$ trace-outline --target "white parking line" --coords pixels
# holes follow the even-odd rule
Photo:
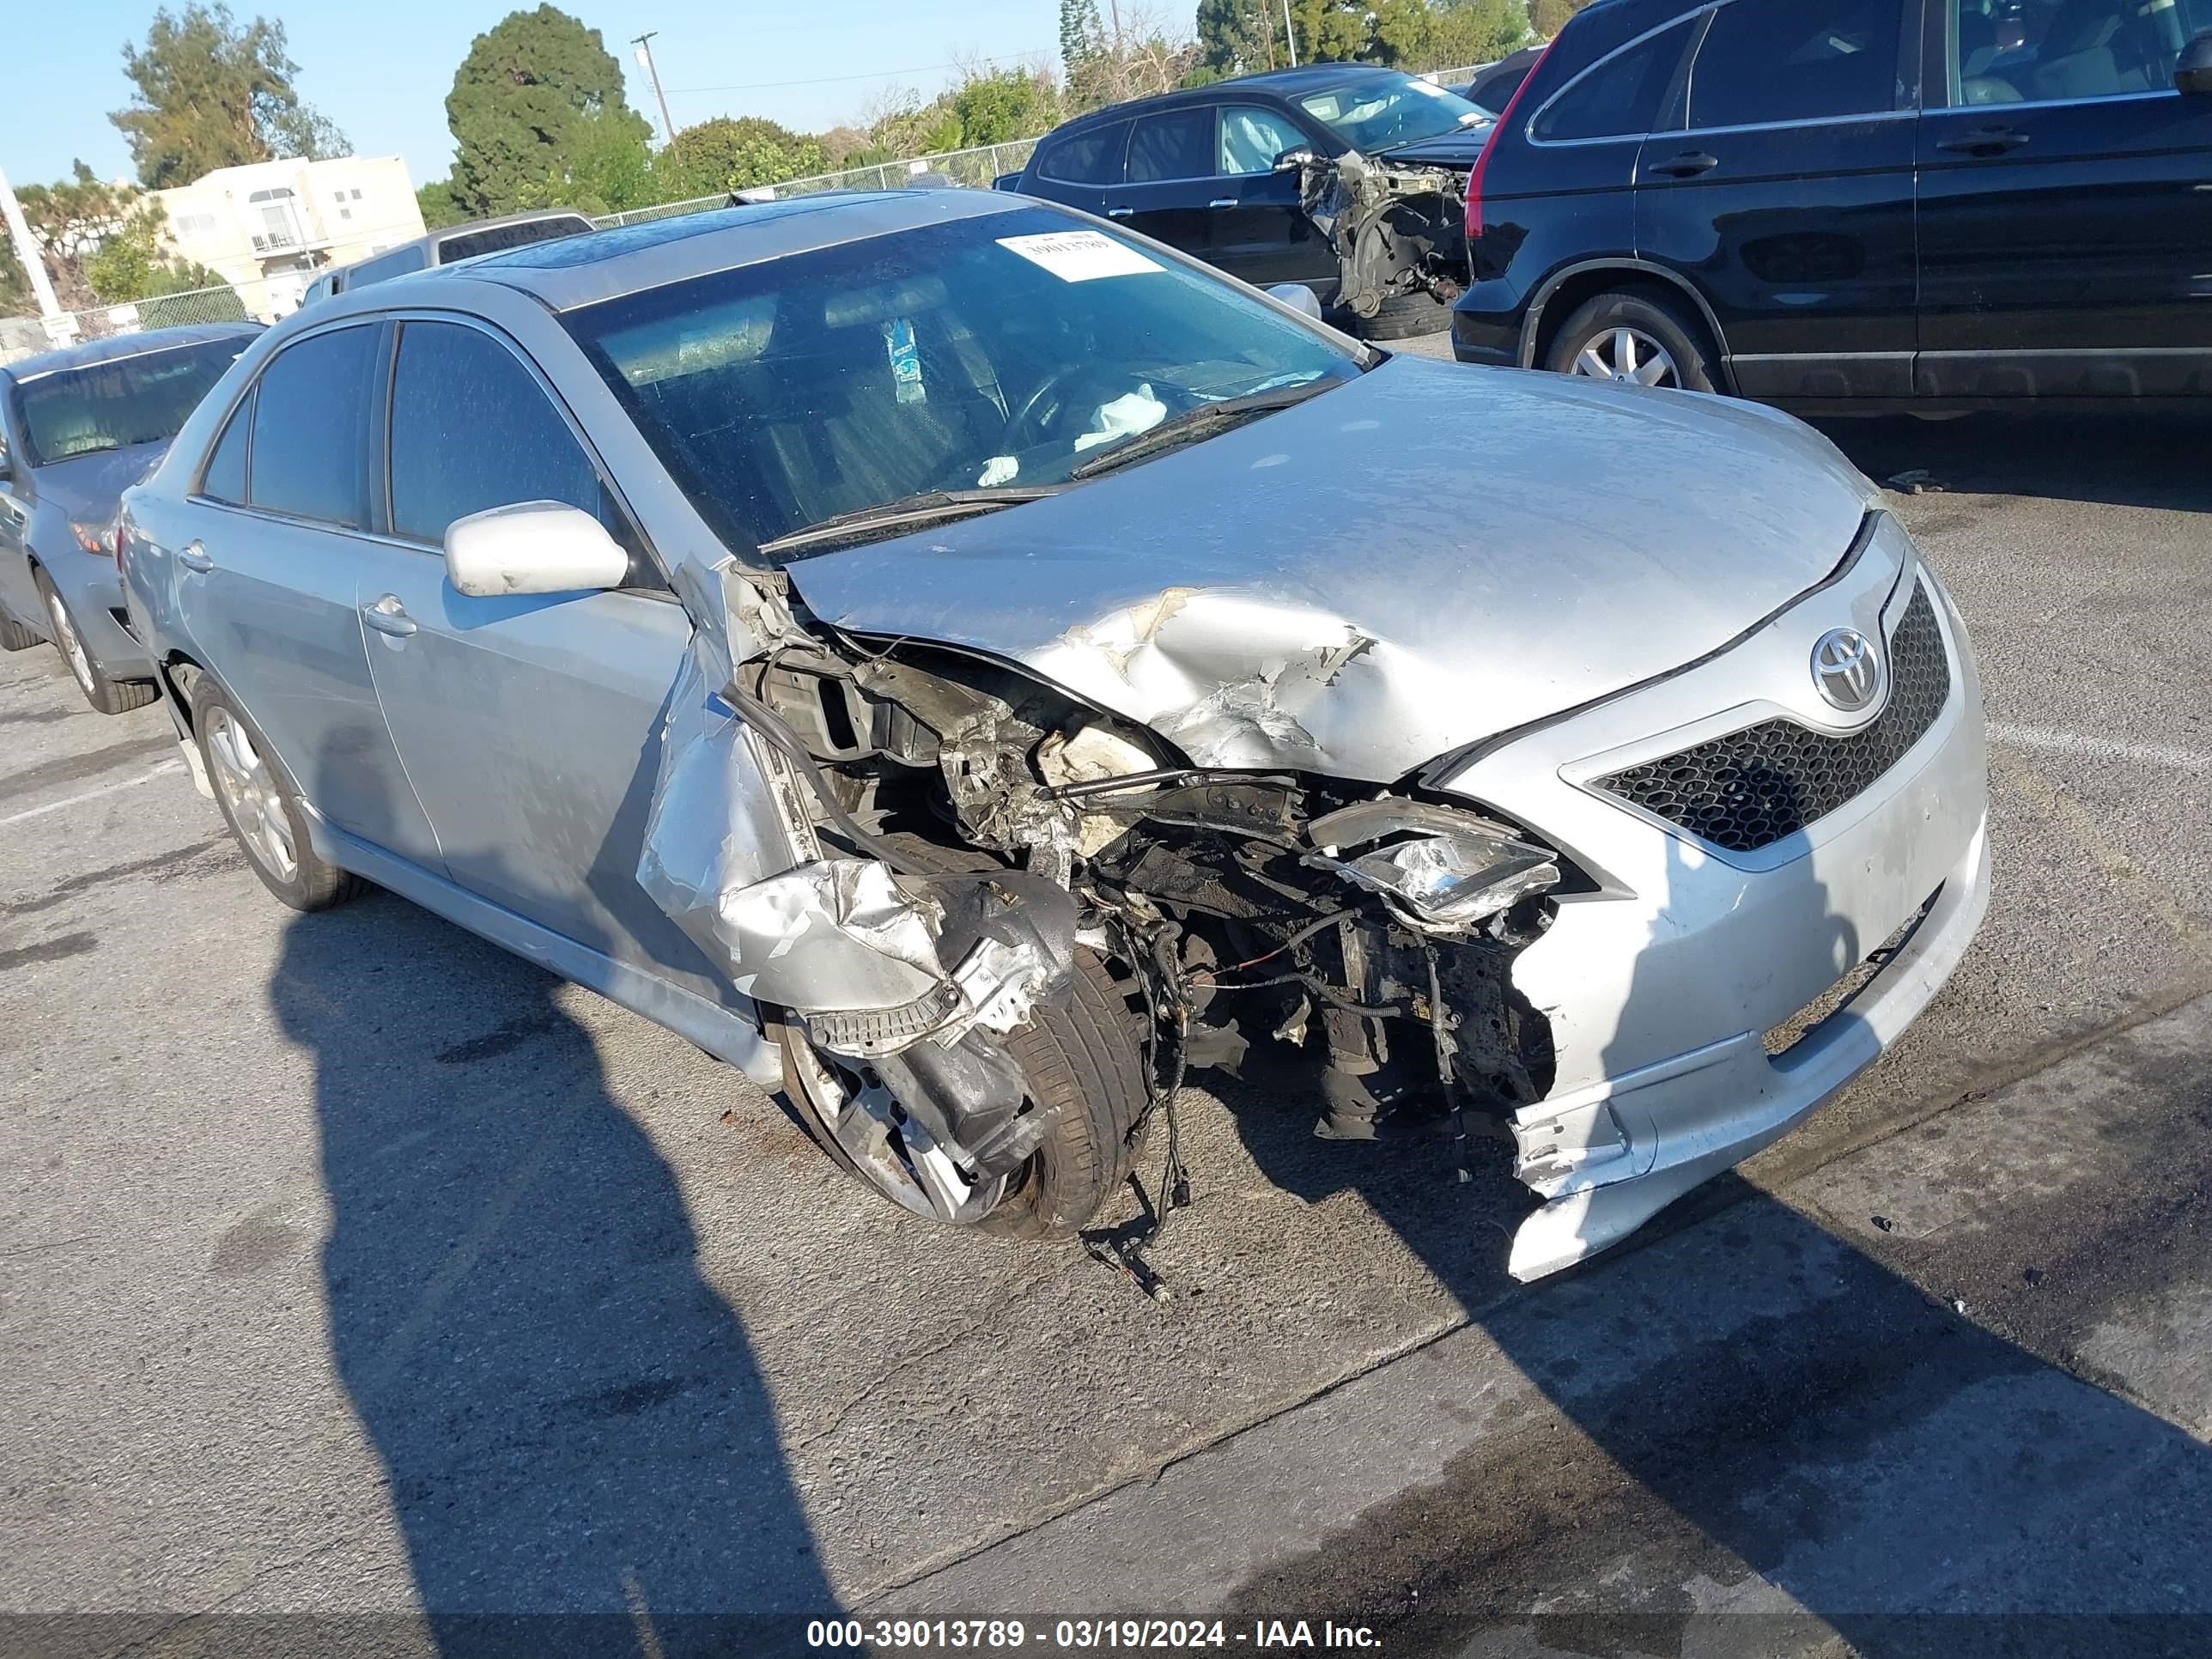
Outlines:
[[[9,827],[127,789],[183,769],[184,763],[180,760],[170,760],[159,764],[140,776],[94,788],[77,794],[0,817],[0,828]]]
[[[2018,726],[2001,721],[1990,721],[1986,729],[1991,742],[2019,749],[2094,758],[2132,761],[2200,775],[2212,771],[2212,753],[2175,745],[2130,743],[2072,732]]]

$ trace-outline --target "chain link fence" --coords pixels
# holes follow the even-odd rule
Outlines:
[[[0,319],[0,363],[52,349],[57,345],[182,325],[254,319],[270,321],[293,310],[309,273],[284,273],[234,286],[216,287],[65,313],[48,322],[39,319]],[[779,199],[836,191],[890,189],[920,182],[988,189],[998,177],[1021,171],[1040,140],[1030,138],[903,158],[787,180],[740,192],[747,199]],[[592,222],[603,229],[683,216],[726,206],[731,198],[726,192],[599,216]],[[1422,77],[1442,85],[1462,86],[1483,64],[1426,71]]]

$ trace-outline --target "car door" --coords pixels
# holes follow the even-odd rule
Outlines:
[[[1942,70],[1929,75],[1920,149],[1920,392],[1941,398],[2124,397],[2212,394],[2212,96],[2174,90],[2174,63],[2187,41],[2212,28],[2212,0],[2144,5],[2137,0],[2030,0],[1984,10],[1978,0],[1930,0],[1929,55]]]
[[[401,321],[391,385],[389,474],[392,537],[410,547],[398,565],[356,592],[372,631],[371,672],[386,717],[438,835],[448,870],[459,884],[578,943],[719,998],[724,988],[702,955],[639,887],[635,877],[657,773],[660,717],[692,633],[688,616],[661,581],[579,433],[538,375],[505,337],[471,321],[412,316]],[[461,594],[447,582],[441,538],[453,519],[490,507],[544,499],[592,511],[633,546],[634,586],[622,590],[479,598]]]
[[[1107,190],[1108,216],[1202,260],[1212,258],[1211,211],[1216,202],[1227,205],[1231,199],[1221,193],[1225,183],[1214,176],[1215,111],[1210,105],[1164,111],[1137,118],[1132,125],[1122,182]]]
[[[1276,161],[1285,152],[1303,148],[1323,150],[1323,141],[1304,131],[1284,111],[1253,103],[1220,106],[1217,121],[1216,189],[1209,199],[1211,261],[1231,274],[1262,287],[1279,283],[1302,283],[1316,288],[1324,301],[1334,295],[1338,280],[1337,257],[1300,206],[1301,170],[1296,167],[1277,170]]]
[[[1751,398],[1819,399],[1907,396],[1915,343],[1914,169],[1919,0],[1846,0],[1808,9],[1801,0],[1729,0],[1711,11],[1692,53],[1675,130],[1652,131],[1640,151],[1635,203],[1638,254],[1683,275],[1708,301],[1723,336],[1736,390]]]
[[[373,386],[380,384],[388,330],[373,320],[337,326],[299,337],[270,358],[223,428],[193,495],[158,556],[175,562],[177,617],[212,671],[269,741],[308,801],[332,826],[434,871],[441,867],[431,824],[410,787],[375,697],[355,594],[360,574],[390,560],[370,487]]]

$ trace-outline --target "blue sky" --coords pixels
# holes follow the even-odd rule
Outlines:
[[[951,79],[952,58],[1056,53],[1057,0],[838,0],[838,3],[731,4],[728,0],[620,0],[566,6],[600,34],[628,72],[629,102],[659,128],[649,85],[628,40],[648,28],[672,115],[678,127],[717,114],[760,113],[802,129],[819,129],[851,115],[889,85],[907,85],[930,95]],[[231,0],[234,15],[282,17],[305,98],[339,124],[359,154],[404,155],[417,185],[445,174],[452,158],[442,102],[471,41],[515,7],[511,0],[381,0],[381,3]],[[105,113],[126,105],[131,89],[120,70],[120,49],[125,40],[143,40],[156,0],[79,0],[48,12],[40,27],[10,30],[0,54],[9,88],[0,118],[0,165],[16,185],[52,181],[81,155],[102,178],[131,177],[129,151]]]

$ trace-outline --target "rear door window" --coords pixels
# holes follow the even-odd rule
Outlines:
[[[1613,138],[1641,138],[1654,129],[1661,118],[1661,106],[1674,82],[1694,20],[1688,20],[1619,51],[1572,81],[1540,111],[1531,131],[1539,142],[1567,142]]]
[[[1123,150],[1130,127],[1127,121],[1085,131],[1048,144],[1036,164],[1039,176],[1065,183],[1109,185],[1121,182]]]
[[[1845,0],[1844,3],[1808,8],[1800,0],[1735,0],[1715,11],[1692,72],[1687,125],[1701,130],[1888,113],[1899,106],[1899,70],[1905,0]]]
[[[1215,174],[1215,111],[1209,107],[1149,116],[1135,122],[1131,135],[1126,172],[1127,183],[1135,184],[1209,178]]]
[[[370,521],[370,386],[381,330],[372,324],[312,336],[285,349],[270,362],[257,384],[252,425],[250,501],[258,508],[348,528],[367,528]]]

